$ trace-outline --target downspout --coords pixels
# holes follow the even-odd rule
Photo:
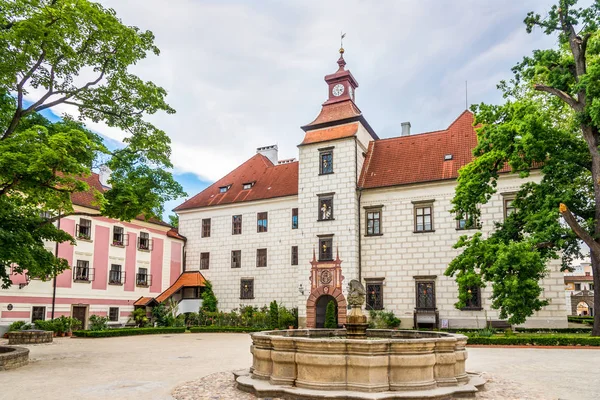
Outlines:
[[[358,166],[358,140],[355,136],[355,175],[357,183],[356,189],[358,193],[357,200],[357,207],[358,229],[357,235],[358,247],[358,281],[362,283],[362,261],[361,238],[361,200],[362,190],[359,185]]]
[[[56,269],[54,268],[53,288],[52,303],[51,319],[54,320],[55,314],[56,291],[57,287],[57,282]],[[55,258],[58,258],[58,251],[59,243],[55,241]],[[59,214],[59,218],[57,221],[57,229],[61,230],[60,229],[60,212]]]

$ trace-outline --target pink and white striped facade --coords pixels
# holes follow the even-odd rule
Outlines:
[[[90,240],[77,239],[77,244],[61,243],[58,247],[58,256],[67,260],[71,268],[57,276],[56,285],[55,317],[62,316],[73,316],[74,307],[80,314],[84,309],[86,322],[90,315],[109,316],[111,307],[113,316],[118,315],[110,324],[126,323],[134,308],[133,303],[142,296],[156,297],[173,283],[183,271],[183,262],[184,240],[165,224],[136,220],[124,222],[102,217],[86,217],[70,216],[60,220],[60,228],[76,237],[76,228],[82,217],[92,221]],[[34,307],[38,318],[44,308],[43,313],[46,319],[51,319],[53,286],[53,281],[29,280],[23,275],[11,275],[13,285],[7,290],[0,290],[0,332],[13,321],[24,320],[31,323],[34,316]],[[75,271],[78,261],[87,262],[89,273],[87,280],[76,279]],[[113,245],[114,227],[120,227],[127,238],[122,245]],[[138,239],[142,233],[148,234],[151,245],[148,250],[138,248]],[[112,265],[119,265],[122,272],[121,281],[116,283],[110,272]],[[136,276],[141,270],[147,270],[148,278],[147,285],[139,285]],[[46,246],[48,250],[54,253],[56,249],[55,243],[48,242]],[[93,212],[97,210],[76,206],[76,211]]]

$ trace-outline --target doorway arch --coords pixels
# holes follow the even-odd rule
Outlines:
[[[346,323],[347,309],[347,303],[345,298],[340,289],[336,288],[332,290],[326,286],[314,289],[309,296],[306,306],[306,313],[307,318],[306,323],[307,328],[317,328],[316,318],[317,301],[322,297],[327,295],[331,297],[335,300],[337,308],[337,319],[338,325],[343,325]]]
[[[325,328],[326,310],[328,305],[330,301],[333,301],[335,305],[335,309],[336,323],[338,322],[338,307],[337,302],[333,296],[329,295],[322,295],[317,299],[316,306],[316,314],[315,318],[316,322],[316,328]]]

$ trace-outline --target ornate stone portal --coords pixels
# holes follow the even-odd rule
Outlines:
[[[329,261],[317,261],[316,255],[313,251],[313,259],[311,262],[311,273],[310,277],[311,285],[311,291],[307,301],[306,324],[308,328],[317,328],[317,322],[316,318],[317,310],[317,302],[321,296],[331,296],[336,301],[338,313],[337,317],[339,326],[346,324],[347,310],[347,303],[342,291],[342,283],[344,279],[341,268],[342,261],[339,258],[339,252],[336,256],[335,260]]]

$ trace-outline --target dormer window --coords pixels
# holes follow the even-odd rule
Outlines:
[[[243,190],[247,190],[251,189],[254,185],[255,182],[247,182],[249,183],[244,183],[243,186]]]
[[[454,160],[453,159],[453,155],[451,154],[446,154],[444,157],[444,161]]]
[[[219,188],[220,193],[225,193],[230,189],[231,185],[229,185],[220,187]]]

